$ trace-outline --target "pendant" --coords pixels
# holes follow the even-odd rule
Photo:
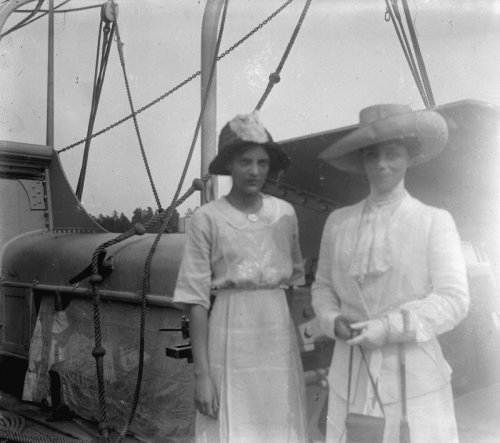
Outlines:
[[[250,222],[257,222],[258,220],[258,215],[253,213],[251,214],[247,214],[247,217]]]

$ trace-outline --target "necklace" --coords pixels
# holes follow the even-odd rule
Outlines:
[[[245,214],[247,219],[251,222],[256,222],[259,220],[259,216],[257,212],[250,212],[252,213],[247,212],[249,208],[244,208],[241,204],[228,195],[225,198],[229,204],[239,211]]]

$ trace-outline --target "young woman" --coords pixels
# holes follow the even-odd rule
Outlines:
[[[189,306],[189,312],[195,377],[196,437],[197,442],[281,442],[306,442],[305,390],[299,351],[293,324],[289,313],[284,287],[303,284],[304,273],[299,245],[297,220],[293,207],[286,202],[261,192],[269,173],[274,173],[287,167],[289,160],[258,119],[257,113],[236,116],[222,129],[219,139],[219,153],[209,167],[209,173],[232,176],[232,186],[229,194],[198,209],[193,214],[173,301]],[[210,294],[215,292],[215,301],[211,307]]]
[[[384,407],[386,421],[383,442],[394,443],[408,440],[400,440],[400,421],[409,423],[411,442],[458,442],[450,379],[451,371],[442,354],[437,336],[455,327],[466,315],[469,304],[467,278],[460,240],[452,217],[444,210],[425,205],[409,195],[404,186],[405,171],[438,155],[446,143],[448,134],[446,122],[439,113],[428,110],[412,112],[406,105],[378,105],[361,110],[359,127],[322,153],[321,158],[338,169],[367,176],[370,186],[370,195],[361,202],[332,212],[324,227],[316,279],[312,287],[313,306],[325,333],[336,340],[329,376],[330,392],[326,442],[335,443],[345,441],[346,435],[345,423],[349,373],[351,380],[349,411],[370,415],[381,415],[367,369],[360,357],[359,346],[363,349]],[[348,364],[353,346],[353,363]]]

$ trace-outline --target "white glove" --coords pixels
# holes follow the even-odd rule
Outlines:
[[[353,329],[360,331],[360,334],[346,342],[350,346],[359,345],[368,348],[375,348],[380,347],[386,344],[388,339],[388,328],[387,319],[373,319],[370,320],[354,323],[349,326]]]

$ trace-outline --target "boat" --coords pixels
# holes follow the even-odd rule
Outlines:
[[[14,70],[32,69],[40,77],[40,59],[47,65],[43,89],[24,82],[2,93],[3,100],[13,100],[9,115],[19,115],[14,98],[34,88],[34,103],[46,102],[45,118],[31,127],[19,137],[12,118],[0,137],[0,423],[0,439],[15,441],[112,441],[189,442],[194,436],[194,413],[188,317],[171,301],[192,208],[223,194],[225,183],[207,175],[209,160],[215,155],[217,128],[234,114],[255,107],[277,128],[278,141],[291,157],[291,168],[283,175],[269,180],[264,191],[289,201],[298,213],[301,246],[307,271],[307,285],[295,289],[289,305],[299,341],[307,389],[310,441],[324,442],[328,390],[326,377],[334,343],[321,334],[310,304],[310,286],[314,278],[322,226],[331,210],[355,202],[367,193],[367,182],[324,166],[316,157],[331,143],[356,128],[358,107],[318,99],[334,92],[346,100],[364,91],[347,90],[329,68],[346,69],[343,59],[367,56],[347,28],[347,41],[331,39],[337,32],[319,39],[320,50],[303,42],[307,51],[293,53],[299,39],[307,40],[303,33],[331,28],[328,21],[349,27],[358,20],[361,32],[367,19],[377,18],[404,53],[399,63],[409,62],[408,76],[417,86],[403,82],[394,96],[412,97],[412,105],[433,108],[445,117],[451,134],[443,155],[408,172],[407,186],[411,194],[427,203],[445,208],[453,214],[462,237],[471,293],[471,309],[466,319],[455,329],[439,337],[451,368],[460,436],[463,442],[498,442],[500,431],[495,415],[500,409],[500,303],[497,282],[500,277],[499,196],[500,98],[492,102],[456,91],[457,99],[436,102],[415,31],[408,23],[406,38],[402,27],[406,11],[414,24],[418,13],[444,23],[439,29],[449,31],[451,25],[445,20],[451,9],[435,13],[427,2],[417,2],[413,15],[406,1],[355,2],[300,1],[262,2],[250,12],[241,2],[231,17],[232,1],[208,0],[189,5],[199,11],[193,35],[182,29],[162,29],[178,47],[195,40],[200,47],[200,68],[148,102],[127,73],[127,49],[134,46],[121,26],[121,14],[138,15],[138,3],[114,1],[78,3],[78,8],[51,0],[24,10],[32,0],[7,0],[0,5],[0,43],[15,49],[39,43],[31,38],[16,46],[16,37],[26,25],[40,27],[34,34],[46,46],[47,58],[26,57]],[[75,96],[59,88],[56,44],[69,43],[55,31],[65,31],[75,11],[85,9],[99,27],[98,38],[88,40],[88,30],[82,25],[78,51],[68,52],[66,68],[87,93],[86,118],[77,118]],[[96,220],[98,198],[112,202],[143,195],[150,187],[157,207],[151,219],[120,233],[106,231]],[[147,114],[199,78],[199,102],[192,122],[161,110],[153,124],[159,160],[148,157],[144,140],[152,140],[141,129]],[[133,169],[119,169],[130,152],[117,150],[113,159],[103,152],[103,145],[120,146],[124,139],[113,141],[113,132],[126,123],[138,148]],[[98,118],[105,105],[113,107],[118,99],[106,88],[111,69],[125,80],[124,108],[108,123]],[[151,1],[141,3],[148,22],[124,21],[151,37],[151,23],[162,8],[177,13],[187,6]],[[371,67],[350,66],[349,77],[363,76],[363,83],[373,90],[376,78],[398,78],[402,71],[380,73],[374,61]],[[257,52],[247,51],[239,70],[224,69],[226,61],[255,37]],[[298,93],[298,85],[320,91],[286,110],[282,101],[288,92]],[[159,192],[153,177],[167,167],[174,179],[167,192]],[[228,86],[223,97],[216,90],[239,74],[248,88],[240,94]],[[193,129],[195,134],[181,151],[167,136],[171,132],[187,134]],[[103,160],[111,160],[103,174],[121,171],[110,182],[95,178]],[[187,184],[188,169],[181,163],[195,156],[201,165]],[[382,66],[394,63],[392,52],[375,45]],[[88,55],[85,73],[71,70],[82,53]],[[318,111],[337,123],[319,128],[314,116]],[[294,133],[281,135],[278,127],[290,118]],[[326,70],[325,53],[337,50],[341,53]],[[271,27],[285,13],[286,34]],[[249,32],[240,35],[241,21],[232,26],[230,18],[241,17]],[[292,64],[288,76],[300,80],[280,94]],[[148,67],[143,82],[151,82],[150,75],[166,76]],[[379,100],[384,91],[372,91],[369,100]],[[490,12],[489,24],[498,22],[494,8]],[[172,197],[169,205],[161,204],[160,195]],[[114,69],[109,53],[117,47]],[[272,50],[274,32],[282,38]],[[332,78],[328,90],[319,78]],[[146,178],[134,184],[140,168]],[[65,129],[72,124],[79,126],[77,134]],[[224,50],[226,32],[233,40]],[[429,55],[436,71],[441,63]],[[57,104],[55,96],[73,100]],[[161,38],[155,46],[169,45]],[[308,57],[319,63],[313,69]],[[470,9],[481,7],[465,2]],[[271,69],[262,75],[263,65]]]

